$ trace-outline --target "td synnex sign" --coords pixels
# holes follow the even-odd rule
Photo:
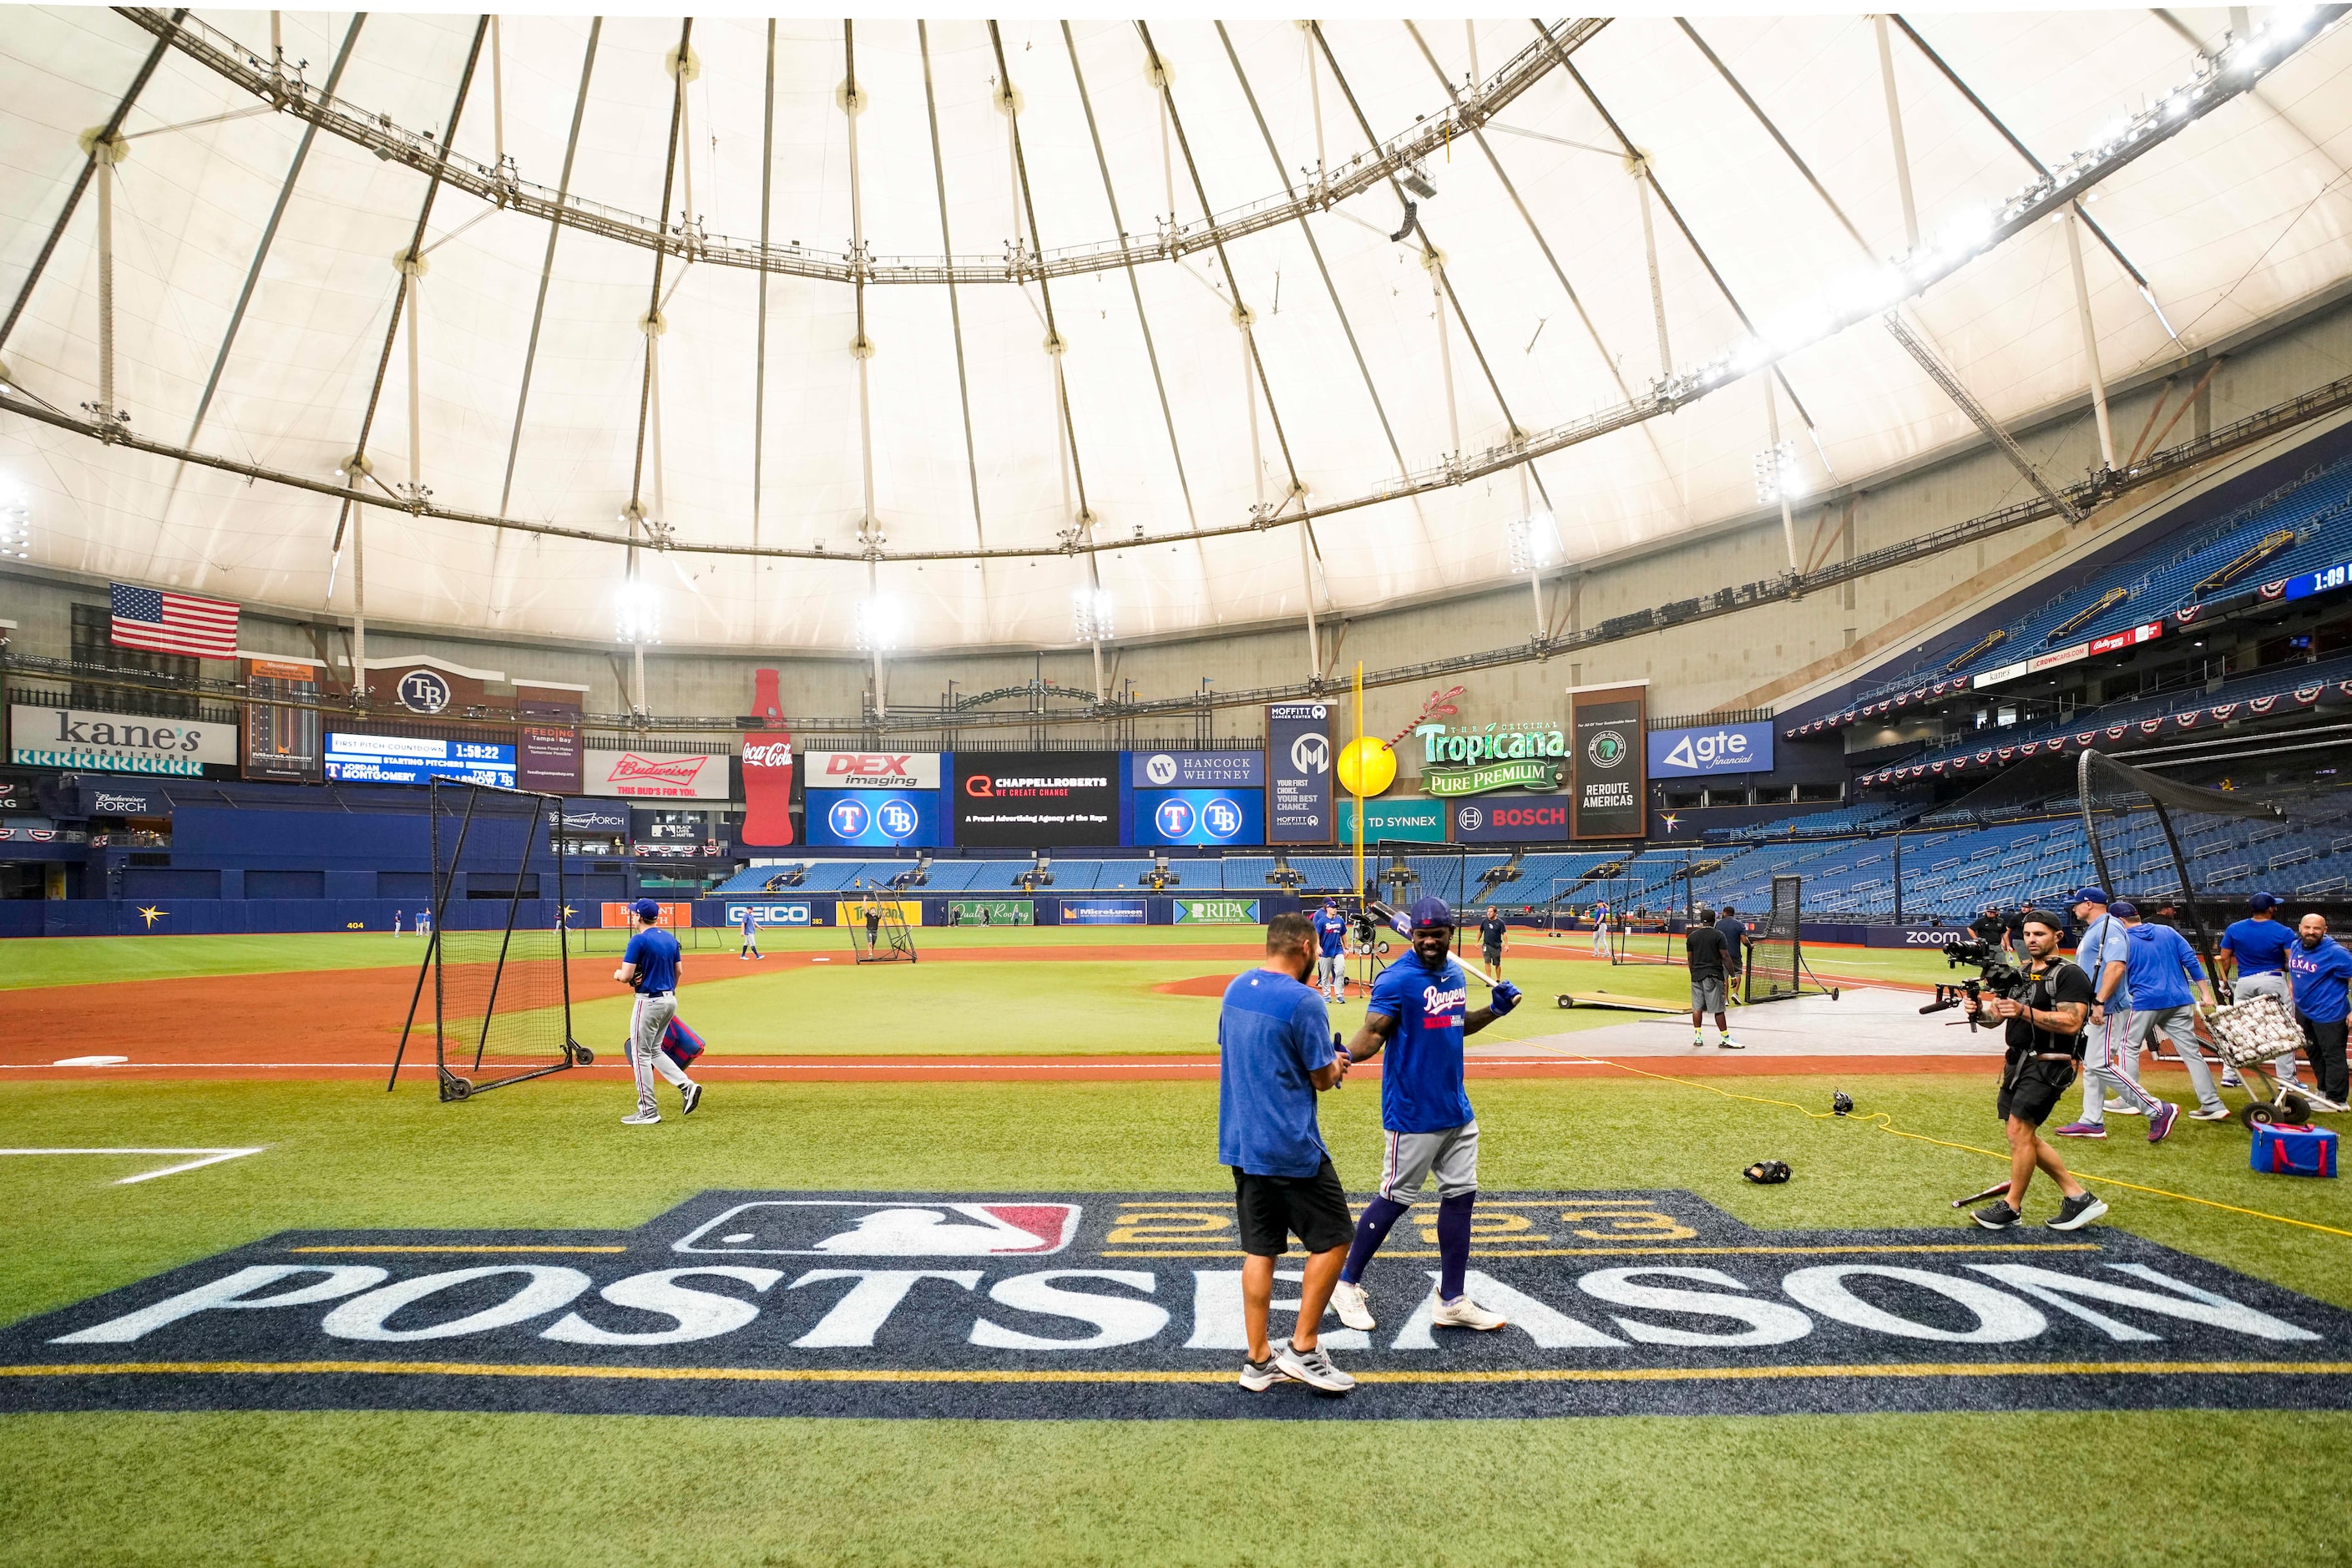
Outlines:
[[[1653,776],[1680,777],[1768,772],[1774,766],[1772,723],[1766,721],[1734,725],[1655,731],[1648,733],[1646,743],[1649,770]]]

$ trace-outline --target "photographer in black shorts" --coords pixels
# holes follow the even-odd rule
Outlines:
[[[2047,1226],[2071,1232],[2105,1215],[2108,1207],[2069,1173],[2055,1150],[2038,1131],[2076,1078],[2084,1050],[2083,1032],[2095,995],[2089,975],[2057,954],[2063,930],[2063,916],[2032,910],[2022,914],[2021,963],[2025,983],[2019,996],[1969,996],[1962,1005],[1971,1018],[1984,1013],[2005,1021],[2007,1047],[1997,1110],[2005,1123],[2011,1157],[2011,1176],[2006,1198],[1973,1214],[1974,1222],[1986,1229],[2006,1229],[2020,1223],[2024,1198],[2037,1166],[2057,1182],[2063,1195],[2060,1213]]]

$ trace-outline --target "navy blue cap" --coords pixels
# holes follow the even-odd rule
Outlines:
[[[638,918],[645,920],[657,920],[660,913],[660,904],[650,897],[635,900],[631,906],[631,912]]]
[[[2124,919],[2136,919],[2139,916],[2136,904],[2126,900],[2120,900],[2110,906],[2110,913]]]
[[[1409,911],[1409,922],[1413,930],[1456,927],[1457,922],[1453,910],[1444,899],[1433,896],[1426,896],[1415,901]]]
[[[2280,900],[2266,892],[2258,892],[2249,899],[2247,907],[2251,913],[2268,913],[2278,906]]]
[[[2074,892],[2071,901],[2074,903],[2090,903],[2105,906],[2110,903],[2109,896],[2105,890],[2094,885],[2078,889]]]

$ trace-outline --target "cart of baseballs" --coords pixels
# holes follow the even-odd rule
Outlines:
[[[2259,995],[2216,1008],[2205,1016],[2218,1055],[2243,1079],[2251,1100],[2239,1111],[2239,1119],[2248,1129],[2265,1124],[2307,1125],[2314,1110],[2340,1111],[2346,1109],[2314,1089],[2287,1082],[2273,1065],[2283,1059],[2291,1063],[2295,1051],[2305,1044],[2302,1027],[2290,1009],[2277,997]]]

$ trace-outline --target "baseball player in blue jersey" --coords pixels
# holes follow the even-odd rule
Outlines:
[[[741,943],[739,957],[746,962],[763,957],[758,946],[757,926],[752,910],[747,906],[742,910],[740,921]]]
[[[1520,999],[1519,989],[1507,982],[1493,984],[1487,1007],[1467,1008],[1468,974],[1449,951],[1457,921],[1444,900],[1425,896],[1410,910],[1412,956],[1383,970],[1367,1005],[1367,1016],[1346,1049],[1350,1061],[1366,1061],[1387,1047],[1391,1054],[1381,1080],[1385,1143],[1381,1184],[1360,1218],[1330,1302],[1349,1327],[1366,1331],[1376,1326],[1361,1280],[1364,1268],[1396,1221],[1407,1213],[1433,1171],[1441,1196],[1437,1223],[1440,1277],[1431,1319],[1433,1326],[1494,1331],[1507,1320],[1475,1304],[1466,1293],[1465,1275],[1476,1187],[1477,1126],[1465,1088],[1464,1039],[1512,1010]]]
[[[1339,910],[1335,900],[1327,898],[1312,922],[1318,941],[1318,988],[1328,1000],[1343,1001],[1345,989],[1343,949],[1348,922]]]

